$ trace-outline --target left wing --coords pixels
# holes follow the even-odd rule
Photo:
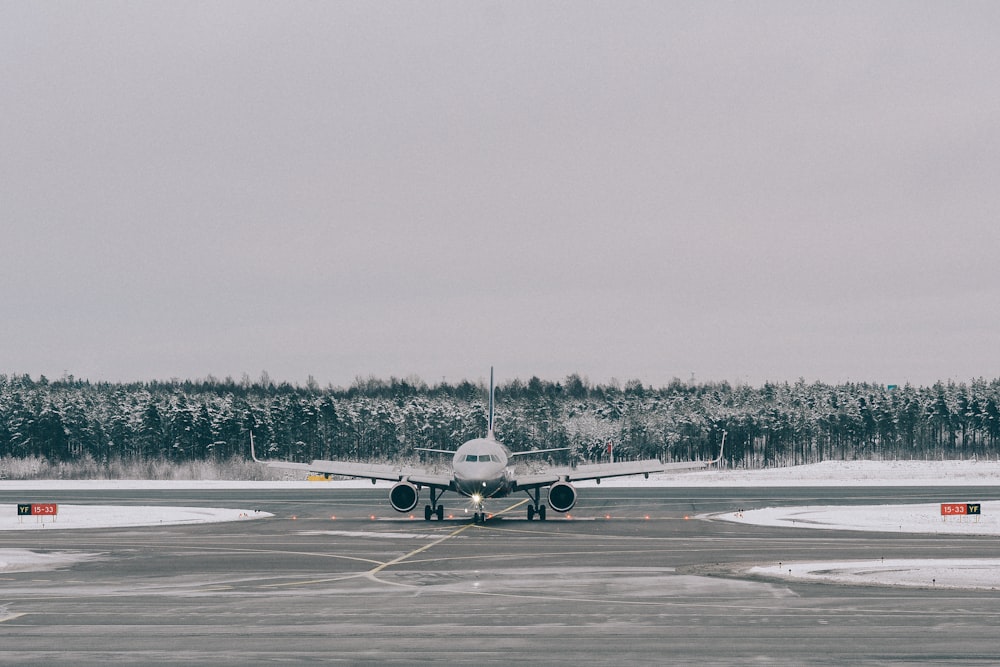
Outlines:
[[[254,461],[275,468],[287,469],[341,476],[370,479],[373,483],[377,480],[396,482],[406,480],[419,486],[426,486],[448,490],[452,488],[452,477],[434,474],[419,468],[381,464],[370,464],[323,460],[313,460],[310,464],[280,461],[266,461],[258,459],[255,454],[253,439],[251,435],[251,454]]]

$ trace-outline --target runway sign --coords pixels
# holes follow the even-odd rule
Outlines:
[[[958,503],[941,503],[941,516],[947,516],[970,515],[981,515],[981,505],[977,503],[976,504]]]
[[[58,514],[58,505],[53,503],[46,503],[42,504],[17,504],[18,516],[53,516]]]

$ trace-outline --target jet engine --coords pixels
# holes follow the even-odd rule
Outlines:
[[[407,481],[401,481],[394,485],[390,491],[390,502],[393,508],[399,512],[408,512],[414,509],[418,503],[419,499],[419,490],[415,485]]]
[[[577,499],[577,491],[572,485],[566,482],[558,482],[550,486],[548,493],[548,503],[551,508],[558,512],[566,512],[570,510],[575,506]]]

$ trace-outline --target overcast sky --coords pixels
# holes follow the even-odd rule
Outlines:
[[[118,381],[248,376],[346,386],[357,377],[419,376],[429,383],[483,378],[493,364],[500,379],[582,375],[594,382],[695,380],[915,383],[1000,377],[1000,4],[993,2],[356,2],[0,2],[0,372]]]

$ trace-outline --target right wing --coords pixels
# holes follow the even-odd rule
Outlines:
[[[553,468],[539,473],[519,476],[514,479],[514,489],[519,490],[548,486],[560,481],[571,482],[608,478],[613,477],[637,475],[641,474],[646,475],[664,470],[664,464],[654,459],[638,461],[582,465],[573,468]],[[697,462],[700,466],[703,462]]]
[[[580,465],[574,468],[554,468],[538,473],[516,477],[514,481],[514,490],[522,490],[548,486],[560,481],[569,482],[588,480],[600,480],[604,478],[637,475],[641,474],[647,476],[651,473],[670,471],[702,469],[722,461],[725,439],[725,430],[717,458],[707,461],[696,461],[663,463],[656,459],[621,462]]]

